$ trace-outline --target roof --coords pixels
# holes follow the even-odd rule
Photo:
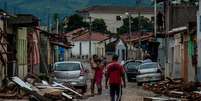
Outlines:
[[[154,8],[149,7],[145,8],[139,8],[120,6],[93,6],[91,7],[77,11],[80,13],[85,13],[89,12],[94,13],[122,13],[124,14],[126,12],[132,13],[136,13],[140,12],[143,13],[154,14]]]
[[[16,16],[18,17],[13,18],[10,20],[9,21],[10,24],[19,25],[24,25],[25,24],[30,26],[31,25],[36,25],[37,27],[39,19],[35,16],[31,14],[17,14]]]
[[[87,30],[84,28],[79,28],[77,29],[76,29],[72,31],[66,33],[62,33],[65,34],[63,35],[69,37],[73,36],[73,35],[81,32]]]
[[[90,37],[89,31],[88,33],[83,34],[72,39],[75,41],[90,41],[88,40],[95,41],[101,41],[107,39],[108,39],[109,36],[104,34],[105,33],[96,32],[92,32]]]
[[[65,44],[61,42],[58,42],[50,41],[51,44],[55,45],[68,49],[69,48],[73,48],[71,46],[73,45],[69,44]]]
[[[168,34],[181,32],[184,31],[185,31],[189,28],[186,26],[182,26],[184,27],[173,28],[172,30],[168,31]]]
[[[131,38],[130,35],[127,33],[123,34],[121,37],[121,38],[124,42],[128,42],[132,41],[133,42],[138,41],[141,37],[141,41],[146,40],[153,36],[153,32],[144,32],[142,33],[138,32],[134,32],[131,34]]]
[[[62,62],[57,62],[54,64],[65,63],[74,63],[81,64],[81,62],[79,61],[60,61]]]

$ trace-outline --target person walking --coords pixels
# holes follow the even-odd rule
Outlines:
[[[116,55],[115,54],[112,58],[112,63],[111,63],[107,65],[106,78],[106,90],[108,87],[108,82],[109,80],[110,91],[110,95],[111,101],[121,101],[122,91],[122,85],[125,89],[126,85],[125,76],[125,72],[123,66],[117,62],[118,60],[118,56]],[[123,81],[123,85],[122,83]]]
[[[95,78],[96,68],[98,67],[97,62],[98,56],[97,55],[93,55],[93,56],[90,60],[91,69],[90,72],[91,85],[90,89],[91,87],[91,96],[94,96],[94,92],[95,82]]]
[[[101,95],[102,93],[102,84],[103,72],[104,66],[101,62],[101,59],[98,59],[97,62],[97,66],[95,76],[95,82],[97,87],[98,95]]]

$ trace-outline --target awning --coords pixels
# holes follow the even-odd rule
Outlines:
[[[65,44],[60,42],[56,42],[50,41],[51,44],[59,46],[67,49],[72,48],[71,46],[74,46],[70,44],[70,45]]]
[[[171,29],[173,30],[168,31],[168,34],[173,34],[185,31],[189,28],[185,26],[181,27]]]

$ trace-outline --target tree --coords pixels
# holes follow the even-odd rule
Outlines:
[[[56,32],[57,28],[57,22],[59,24],[58,27],[58,32],[62,32],[63,28],[62,30],[63,26],[62,28],[63,24],[62,26],[63,23],[60,22],[62,22],[60,18],[60,15],[58,13],[54,13],[53,15],[52,22],[53,20],[53,25],[51,29],[53,32]]]
[[[88,24],[87,23],[83,21],[83,17],[79,16],[81,15],[75,14],[73,15],[68,18],[67,27],[65,28],[65,32],[68,32],[76,29],[79,28],[88,26]]]
[[[143,16],[139,16],[141,17],[134,17],[136,18],[131,17],[131,30],[132,32],[143,31],[148,32],[152,32],[154,27],[153,26],[153,22],[147,18]],[[130,19],[126,18],[124,19],[123,20],[123,25],[118,29],[118,33],[120,34],[124,33],[128,33],[129,31],[129,20]]]
[[[107,32],[107,27],[103,19],[95,19],[92,23],[92,30],[96,32],[100,32],[105,33]]]

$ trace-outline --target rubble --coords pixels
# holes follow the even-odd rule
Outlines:
[[[171,97],[176,98],[184,99],[188,100],[199,101],[201,100],[201,85],[199,83],[189,82],[185,82],[181,80],[173,80],[169,78],[166,79],[168,80],[158,82],[153,84],[147,83],[143,85],[143,88],[146,90],[153,91],[155,93],[160,94]]]
[[[73,88],[67,84],[58,83],[54,81],[52,82],[48,82],[44,80],[40,80],[38,77],[30,76],[26,77],[25,80],[20,79],[19,77],[15,76],[16,77],[11,77],[9,82],[6,86],[1,89],[0,90],[0,98],[3,99],[24,99],[36,101],[72,101],[75,99],[82,99],[83,96]]]

